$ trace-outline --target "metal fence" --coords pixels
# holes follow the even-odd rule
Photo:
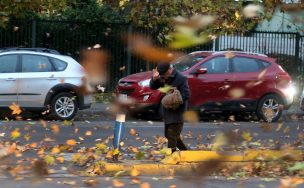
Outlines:
[[[26,20],[11,20],[5,28],[0,28],[0,48],[5,47],[44,47],[56,49],[63,54],[69,55],[77,59],[79,58],[79,52],[83,49],[96,44],[100,44],[104,49],[108,51],[111,56],[111,61],[109,64],[110,79],[106,87],[110,90],[114,88],[118,80],[125,75],[146,70],[153,68],[152,64],[132,54],[128,49],[128,44],[121,39],[129,33],[136,32],[150,36],[156,44],[158,35],[157,31],[151,30],[147,30],[140,28],[133,28],[129,25],[125,24],[93,23],[69,21]],[[252,52],[264,53],[270,56],[278,59],[278,61],[294,78],[303,73],[304,55],[304,36],[301,36],[297,33],[287,33],[275,32],[257,31],[245,35],[241,34],[229,35],[224,35],[207,44],[183,50],[185,52],[200,50],[216,50],[235,49]],[[125,71],[119,71],[122,66],[126,67]]]

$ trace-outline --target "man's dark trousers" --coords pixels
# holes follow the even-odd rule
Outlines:
[[[183,142],[180,137],[181,132],[183,128],[183,123],[174,123],[170,124],[165,124],[165,136],[168,140],[168,148],[171,148],[173,153],[175,151],[177,147],[179,150],[187,150],[187,148],[185,144]]]

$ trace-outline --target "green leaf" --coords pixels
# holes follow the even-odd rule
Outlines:
[[[145,154],[143,152],[139,151],[136,155],[137,156],[135,156],[137,160],[141,160],[144,156]]]
[[[164,93],[168,93],[169,91],[172,87],[169,85],[165,85],[165,86],[158,89],[160,92]]]
[[[127,171],[122,170],[124,171],[119,171],[114,174],[114,177],[118,177]]]
[[[54,156],[50,155],[46,155],[44,159],[45,162],[49,165],[55,165],[56,163],[55,164],[55,160]]]
[[[304,162],[299,162],[295,163],[295,165],[287,169],[290,171],[304,170]]]

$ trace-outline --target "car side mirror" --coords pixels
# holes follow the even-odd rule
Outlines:
[[[203,68],[205,67],[198,69],[197,69],[195,73],[198,75],[201,74],[206,74],[207,72],[207,68]]]

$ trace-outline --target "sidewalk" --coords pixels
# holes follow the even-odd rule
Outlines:
[[[91,107],[91,108],[79,111],[76,117],[76,120],[84,120],[82,121],[89,120],[87,121],[96,120],[114,120],[115,118],[113,115],[112,117],[108,111],[109,105],[110,104],[100,103],[93,103]],[[283,111],[283,116],[282,114],[283,120],[284,121],[289,121],[304,120],[304,111],[303,111],[297,106],[294,105],[288,110]]]

